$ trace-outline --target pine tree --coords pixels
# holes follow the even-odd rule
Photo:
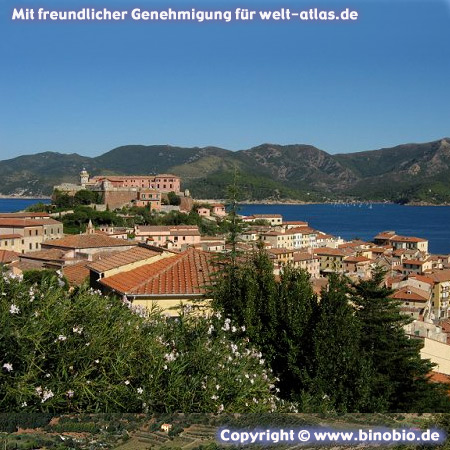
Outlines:
[[[386,410],[390,411],[417,412],[436,411],[448,408],[449,404],[448,397],[443,395],[442,386],[430,383],[427,378],[434,365],[428,360],[422,359],[420,355],[421,341],[416,339],[411,339],[405,334],[404,327],[411,319],[400,312],[399,302],[391,297],[393,291],[383,285],[384,273],[381,269],[376,269],[372,275],[372,279],[362,281],[352,286],[351,299],[357,310],[356,315],[361,324],[361,351],[371,359],[373,370],[372,388],[373,398],[367,410],[380,412]]]
[[[360,350],[361,332],[361,326],[355,315],[355,311],[348,298],[348,280],[336,274],[330,274],[328,288],[322,291],[321,298],[317,308],[317,321],[313,333],[313,373],[309,391],[316,400],[315,404],[319,405],[325,401],[333,409],[340,412],[349,412],[366,410],[368,406],[371,387],[371,363]]]

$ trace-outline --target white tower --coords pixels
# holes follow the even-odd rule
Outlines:
[[[85,186],[89,181],[89,175],[85,168],[84,167],[80,173],[80,183],[83,188],[85,187]]]

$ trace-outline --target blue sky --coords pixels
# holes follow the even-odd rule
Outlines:
[[[124,144],[168,144],[184,146],[218,146],[234,150],[247,148],[266,142],[285,144],[307,142],[331,153],[359,151],[410,142],[423,142],[450,136],[450,2],[442,0],[410,1],[339,0],[233,1],[211,0],[207,1],[95,0],[0,0],[0,159],[44,151],[56,151],[94,156]],[[193,23],[144,22],[96,23],[13,22],[10,15],[14,7],[76,9],[87,7],[118,9],[192,8],[233,9],[237,6],[260,10],[287,7],[302,9],[313,7],[339,10],[348,6],[360,12],[358,21],[350,23],[311,22]]]

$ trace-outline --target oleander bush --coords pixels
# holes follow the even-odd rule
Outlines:
[[[59,276],[44,277],[39,284],[1,273],[0,281],[0,411],[5,412],[43,412],[47,413],[116,412],[259,412],[279,409],[281,404],[274,394],[275,381],[260,354],[249,346],[248,340],[240,336],[240,331],[227,318],[224,322],[219,313],[209,318],[201,318],[184,309],[178,319],[170,319],[158,312],[135,308],[128,302],[83,288],[70,292]]]

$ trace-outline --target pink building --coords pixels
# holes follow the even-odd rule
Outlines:
[[[201,242],[201,236],[197,226],[182,225],[176,226],[140,226],[136,225],[135,230],[135,239],[138,241],[151,243],[153,245],[161,247],[180,249],[184,247],[197,244]]]
[[[161,194],[158,190],[152,189],[141,189],[137,194],[137,198],[134,202],[135,206],[142,207],[150,207],[151,210],[161,210]]]
[[[212,207],[212,214],[219,217],[223,217],[226,216],[226,212],[225,205],[221,204],[213,204]]]
[[[204,217],[210,217],[211,212],[209,208],[205,207],[201,207],[197,209],[197,213],[201,216]]]
[[[154,176],[139,176],[135,175],[125,176],[95,176],[89,179],[89,182],[85,184],[88,186],[96,185],[106,181],[114,188],[129,188],[152,189],[158,190],[159,192],[166,193],[172,192],[179,193],[181,192],[181,180],[178,176],[171,174],[161,174]]]

